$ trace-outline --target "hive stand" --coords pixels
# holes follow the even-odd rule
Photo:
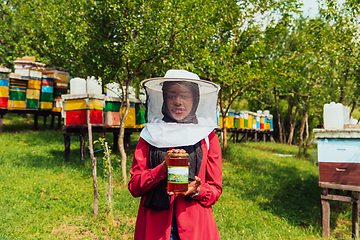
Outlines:
[[[44,120],[43,129],[46,130],[46,120],[47,116],[51,116],[51,124],[49,128],[54,129],[55,116],[56,117],[58,118],[57,130],[61,128],[61,112],[57,112],[40,110],[16,110],[0,109],[0,134],[2,133],[3,129],[3,119],[4,115],[9,114],[33,114],[34,116],[34,130],[38,130],[38,115],[43,116]]]
[[[80,144],[80,158],[81,160],[85,159],[86,155],[85,138],[86,134],[88,134],[88,125],[68,125],[63,127],[63,132],[65,148],[65,161],[69,161],[70,151],[70,136],[79,136]],[[92,126],[92,133],[97,133],[104,134],[108,132],[113,133],[113,146],[112,153],[116,154],[118,150],[118,143],[119,131],[120,131],[119,127]],[[124,147],[128,156],[131,152],[131,134],[135,132],[140,132],[143,128],[125,128],[124,139]]]
[[[273,131],[265,130],[267,131],[261,131],[253,129],[228,129],[228,131],[232,133],[230,140],[232,137],[234,143],[240,142],[244,140],[246,142],[255,140],[253,141],[257,142],[260,136],[262,135],[263,142],[265,143],[267,139],[267,137],[269,138],[271,142],[274,142],[273,136]],[[240,140],[239,139],[239,134],[242,134],[242,136]],[[249,141],[249,137],[251,137],[251,138]]]
[[[340,201],[347,202],[353,202],[352,217],[352,239],[359,239],[359,213],[360,191],[360,187],[354,186],[345,185],[328,183],[320,182],[319,185],[322,189],[321,199],[322,211],[322,234],[324,238],[329,239],[330,235],[330,200]],[[353,196],[345,196],[337,195],[337,193],[333,194],[329,194],[331,189],[340,190],[347,190]]]
[[[322,209],[322,234],[327,240],[330,236],[330,200],[348,202],[353,203],[352,216],[352,238],[357,239],[359,238],[359,213],[360,191],[360,144],[360,129],[350,129],[345,127],[344,129],[313,129],[313,131],[317,140],[319,172],[319,186],[322,187],[321,201]],[[340,191],[348,191],[349,195],[345,196],[340,195]],[[335,190],[335,194],[329,194],[331,189]]]

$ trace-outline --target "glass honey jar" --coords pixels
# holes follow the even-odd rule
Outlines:
[[[168,153],[168,177],[167,188],[168,192],[172,192],[177,193],[186,192],[188,189],[188,185],[189,181],[188,178],[189,170],[188,157],[188,153]]]

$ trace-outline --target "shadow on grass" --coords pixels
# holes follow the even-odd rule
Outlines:
[[[315,169],[304,169],[299,167],[300,163],[290,162],[293,161],[306,161],[308,160],[292,158],[290,161],[271,161],[268,157],[263,159],[255,154],[248,157],[243,157],[249,155],[248,152],[268,151],[267,147],[241,145],[243,146],[233,146],[224,154],[227,162],[233,165],[232,170],[232,175],[223,177],[223,185],[231,188],[236,192],[240,192],[241,198],[250,200],[257,203],[263,209],[286,220],[293,225],[308,229],[312,229],[317,232],[321,232],[321,189],[318,185],[318,175]],[[331,226],[334,227],[340,213],[333,211],[331,213]],[[239,179],[233,179],[232,176],[237,176]],[[279,153],[284,154],[279,148]],[[293,153],[289,151],[286,153]]]

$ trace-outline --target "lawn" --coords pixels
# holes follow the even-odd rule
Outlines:
[[[132,197],[122,182],[119,156],[115,156],[113,163],[114,182],[113,215],[109,215],[109,209],[106,203],[106,180],[102,158],[102,151],[95,152],[98,162],[99,200],[99,213],[96,219],[92,213],[93,193],[91,161],[88,154],[86,160],[80,161],[79,137],[71,137],[71,153],[69,162],[64,162],[64,144],[61,130],[32,131],[32,118],[28,122],[25,116],[5,115],[3,133],[0,138],[0,239],[132,239],[139,200]],[[230,143],[223,157],[223,193],[213,211],[222,239],[321,239],[321,211],[320,196],[321,190],[318,186],[318,170],[316,162],[309,158],[296,157],[297,147],[273,143],[249,142],[234,144]],[[341,203],[339,209],[331,212],[331,239],[347,239],[351,237],[351,204]],[[132,147],[134,147],[140,135],[132,134]],[[112,135],[106,135],[110,145],[112,145]],[[128,168],[130,168],[132,156],[128,156]],[[100,144],[95,144],[95,149],[101,149]]]

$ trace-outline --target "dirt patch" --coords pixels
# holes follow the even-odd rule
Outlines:
[[[51,235],[61,237],[65,237],[67,238],[71,236],[71,239],[84,239],[84,237],[87,239],[91,239],[95,238],[95,236],[91,231],[87,230],[80,230],[78,226],[58,226],[60,227],[55,227],[52,232]]]
[[[57,226],[59,227],[54,227],[53,231],[52,231],[51,235],[59,235],[64,236],[62,235],[67,235],[71,234],[76,233],[76,232],[78,228],[77,226]]]

